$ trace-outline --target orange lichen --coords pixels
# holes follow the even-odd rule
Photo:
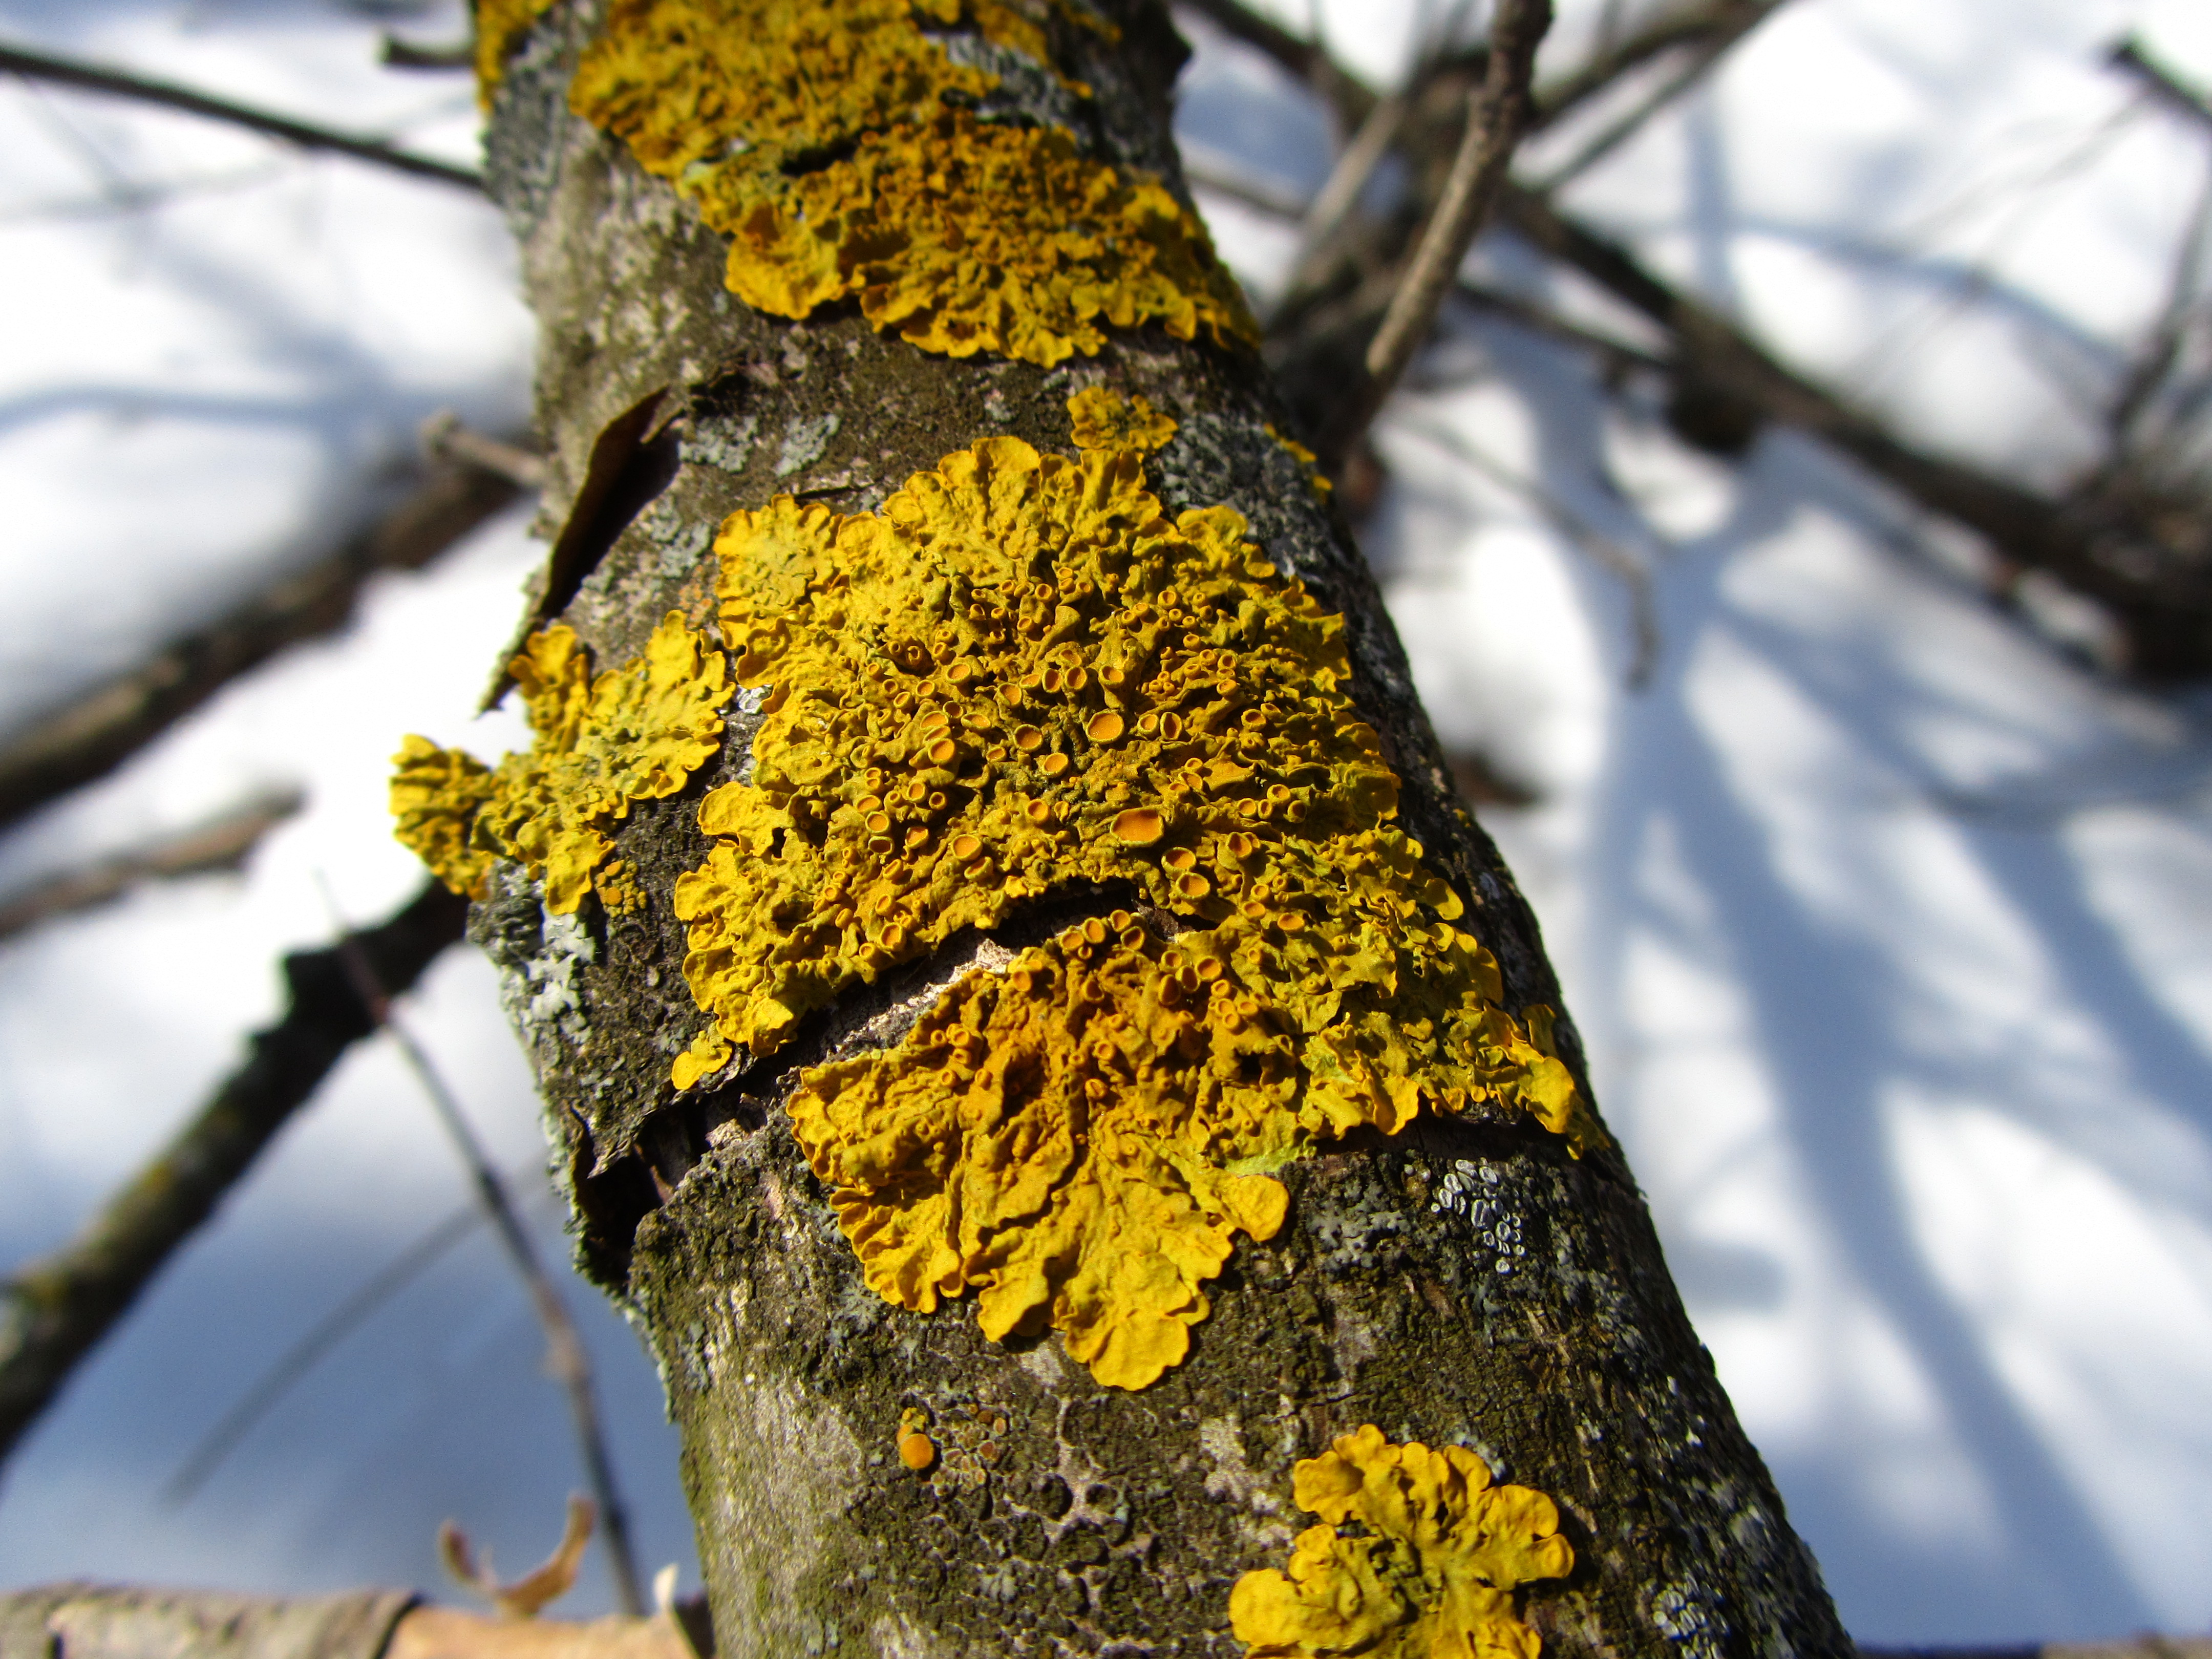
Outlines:
[[[1566,1576],[1574,1565],[1571,1547],[1559,1534],[1557,1506],[1542,1492],[1516,1486],[1493,1486],[1483,1460],[1463,1448],[1392,1443],[1371,1424],[1335,1440],[1330,1451],[1295,1466],[1295,1501],[1325,1522],[1299,1535],[1286,1571],[1267,1570],[1243,1574],[1231,1591],[1231,1632],[1248,1646],[1248,1659],[1313,1659],[1354,1653],[1388,1659],[1537,1659],[1540,1638],[1515,1615],[1513,1591],[1524,1583]],[[1356,1522],[1363,1530],[1348,1537],[1336,1528]]]
[[[719,750],[728,687],[724,656],[671,611],[638,659],[593,678],[587,653],[565,623],[532,636],[509,666],[523,695],[535,741],[527,753],[510,753],[490,772],[466,756],[410,736],[398,756],[392,798],[401,839],[453,890],[482,897],[485,878],[497,859],[516,860],[545,881],[545,908],[556,914],[572,913],[593,890],[611,910],[635,908],[643,900],[626,861],[613,858],[608,831],[636,801],[668,796]]]
[[[474,62],[480,103],[488,109],[494,93],[503,75],[506,58],[520,38],[552,4],[554,0],[477,0],[474,8]]]
[[[1045,33],[1010,6],[986,0],[613,0],[602,33],[586,53],[570,89],[576,113],[624,139],[640,164],[692,198],[706,224],[731,237],[728,286],[757,309],[797,319],[834,300],[854,298],[871,323],[924,349],[963,357],[986,349],[1046,365],[1103,347],[1101,326],[1158,322],[1176,337],[1254,341],[1257,329],[1196,217],[1157,180],[1085,158],[1066,131],[985,123],[971,109],[998,82],[990,73],[954,62],[920,25],[971,25],[996,44],[1051,65]]]
[[[897,1450],[903,1466],[917,1474],[927,1474],[938,1462],[938,1448],[927,1431],[930,1425],[930,1413],[923,1407],[911,1407],[902,1412]]]
[[[1095,386],[1080,390],[1067,400],[1074,441],[1080,449],[1134,449],[1149,452],[1164,447],[1175,435],[1178,424],[1140,395],[1127,401],[1109,386]]]
[[[1103,1382],[1140,1387],[1181,1358],[1237,1231],[1265,1239],[1281,1220],[1285,1190],[1261,1172],[1359,1124],[1395,1133],[1419,1114],[1494,1098],[1582,1141],[1588,1119],[1538,1012],[1519,1024],[1502,1009],[1496,963],[1455,921],[1462,902],[1393,824],[1397,784],[1349,698],[1341,623],[1259,556],[1227,508],[1164,517],[1133,451],[1089,451],[1079,463],[994,438],[914,478],[875,515],[846,518],[785,498],[727,520],[719,541],[720,619],[741,684],[770,687],[749,782],[723,784],[699,809],[715,849],[677,885],[676,914],[691,925],[686,979],[715,1022],[674,1067],[679,1088],[720,1068],[740,1044],[773,1053],[805,1013],[966,929],[997,926],[1020,901],[1084,884],[1123,883],[1187,929],[1171,941],[1122,912],[1023,956],[1007,981],[974,976],[948,994],[897,1048],[805,1073],[789,1107],[799,1139],[880,1294],[919,1310],[973,1286],[990,1335],[1049,1322]]]

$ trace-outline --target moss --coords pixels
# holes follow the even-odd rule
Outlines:
[[[1514,1615],[1513,1591],[1530,1581],[1565,1577],[1574,1562],[1552,1499],[1530,1488],[1491,1486],[1490,1471],[1476,1454],[1458,1446],[1394,1445],[1371,1424],[1336,1440],[1329,1452],[1297,1464],[1292,1482],[1297,1503],[1324,1521],[1299,1536],[1287,1570],[1245,1573],[1231,1593],[1231,1623],[1251,1659],[1305,1659],[1358,1652],[1380,1659],[1536,1659],[1539,1637]]]
[[[556,915],[574,912],[593,890],[613,912],[634,908],[643,901],[624,860],[613,858],[609,831],[635,802],[672,795],[719,750],[729,688],[724,656],[671,611],[638,659],[594,678],[586,649],[566,624],[532,635],[510,667],[521,690],[535,740],[530,751],[506,756],[495,770],[411,735],[403,743],[391,792],[398,836],[453,890],[482,898],[492,865],[500,859],[515,860],[545,882],[544,907]]]
[[[892,1050],[806,1072],[789,1108],[800,1140],[878,1293],[910,1309],[977,1288],[984,1332],[995,1338],[1051,1324],[1102,1382],[1139,1388],[1181,1358],[1237,1232],[1267,1238],[1283,1218],[1284,1189],[1264,1172],[1358,1126],[1395,1133],[1420,1114],[1498,1100],[1581,1141],[1589,1120],[1565,1066],[1549,1054],[1547,1012],[1504,1012],[1495,963],[1455,922],[1462,902],[1394,823],[1397,783],[1349,698],[1341,623],[1261,557],[1226,508],[1164,518],[1133,450],[1090,449],[1076,462],[995,438],[916,476],[876,514],[847,518],[786,498],[729,519],[720,538],[721,622],[741,685],[771,687],[748,781],[723,784],[701,805],[699,825],[720,844],[677,888],[676,912],[691,928],[685,975],[715,1022],[673,1068],[679,1089],[720,1069],[738,1045],[773,1054],[809,1011],[1046,893],[1115,883],[1142,895],[1151,914],[1097,918],[1018,958],[1006,977],[963,980]]]
[[[1066,131],[987,124],[974,111],[998,83],[994,74],[953,60],[921,26],[975,27],[994,44],[1049,64],[1047,33],[1012,7],[977,0],[750,0],[710,7],[700,0],[613,0],[605,27],[580,64],[570,94],[575,112],[624,140],[641,165],[689,196],[708,226],[731,238],[727,283],[746,303],[776,315],[801,319],[828,302],[853,298],[872,325],[926,349],[963,357],[985,349],[1045,365],[1103,347],[1102,326],[1156,322],[1180,339],[1256,340],[1256,328],[1195,216],[1158,181],[1085,156]]]

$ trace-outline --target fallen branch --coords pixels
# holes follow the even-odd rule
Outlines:
[[[215,622],[166,646],[148,660],[0,747],[0,828],[14,823],[58,797],[107,774],[228,684],[290,645],[336,632],[348,622],[365,584],[379,570],[421,568],[509,504],[519,492],[514,481],[474,465],[441,465],[410,495],[316,563],[289,574]]]
[[[481,191],[481,176],[470,169],[400,149],[378,140],[337,132],[208,95],[167,82],[0,44],[0,69],[29,78],[132,100],[234,125],[311,149],[342,154],[409,174]]]
[[[82,913],[112,902],[142,884],[236,870],[270,830],[298,812],[305,797],[295,789],[261,795],[213,820],[149,845],[45,880],[0,903],[0,939],[9,938],[47,921]]]
[[[351,1045],[374,1030],[373,1013],[349,981],[341,946],[288,956],[282,965],[290,997],[283,1018],[251,1038],[249,1058],[167,1146],[111,1197],[67,1245],[20,1268],[0,1285],[0,1462],[54,1398],[81,1360],[112,1328],[179,1244],[192,1235]],[[434,882],[387,921],[348,937],[387,987],[410,988],[440,952],[462,937],[467,902]]]

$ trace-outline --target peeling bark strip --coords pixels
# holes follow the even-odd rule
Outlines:
[[[1592,1119],[1581,1158],[1560,1133],[1583,1105],[1580,1046],[1558,1005],[1533,918],[1455,791],[1364,565],[1297,452],[1261,368],[1191,295],[1220,291],[1209,255],[1183,309],[1159,299],[1190,246],[1164,100],[1183,51],[1155,8],[1058,0],[828,0],[810,6],[510,0],[480,20],[495,75],[488,181],[517,228],[542,335],[538,404],[556,504],[582,492],[601,433],[662,386],[678,463],[523,656],[538,747],[494,773],[422,744],[404,762],[409,836],[463,886],[538,1068],[592,1271],[638,1312],[666,1377],[724,1652],[1235,1654],[1231,1586],[1285,1568],[1329,1606],[1328,1571],[1411,1587],[1428,1571],[1356,1533],[1292,1553],[1300,1510],[1366,1516],[1312,1467],[1409,1483],[1371,1498],[1425,1562],[1479,1559],[1457,1516],[1510,1516],[1512,1558],[1572,1571],[1464,1603],[1560,1653],[1771,1656],[1847,1651],[1818,1579],[1686,1324],[1632,1182]],[[1042,235],[1000,153],[1050,156],[1097,213],[1170,236],[1171,259]],[[1105,1298],[1160,1293],[1180,1353],[1093,1376],[1085,1258]],[[1475,1634],[1408,1588],[1370,1605],[1379,1654]],[[1299,956],[1353,927],[1377,857],[1376,951]],[[1284,1591],[1253,1591],[1270,1652],[1307,1651]],[[1231,1256],[1188,1251],[1209,1200],[1245,1235]],[[1106,1031],[1082,987],[1113,982],[1142,1017]],[[1117,1193],[1061,1212],[1077,1168],[1111,1165]],[[1437,1006],[1424,938],[1465,975]],[[1369,1103],[1303,1134],[1291,1120],[1334,1098]],[[1293,853],[1316,860],[1311,888],[1267,887]],[[1114,1117],[1200,1079],[1158,1123]],[[1000,1249],[1050,1218],[1065,1246]],[[1522,1497],[1476,1503],[1474,1469]],[[1218,1115],[1237,1099],[1262,1145]]]

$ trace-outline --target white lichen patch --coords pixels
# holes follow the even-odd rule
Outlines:
[[[796,416],[786,426],[781,448],[773,469],[779,479],[806,469],[818,460],[842,423],[840,415],[833,410],[812,418]]]

